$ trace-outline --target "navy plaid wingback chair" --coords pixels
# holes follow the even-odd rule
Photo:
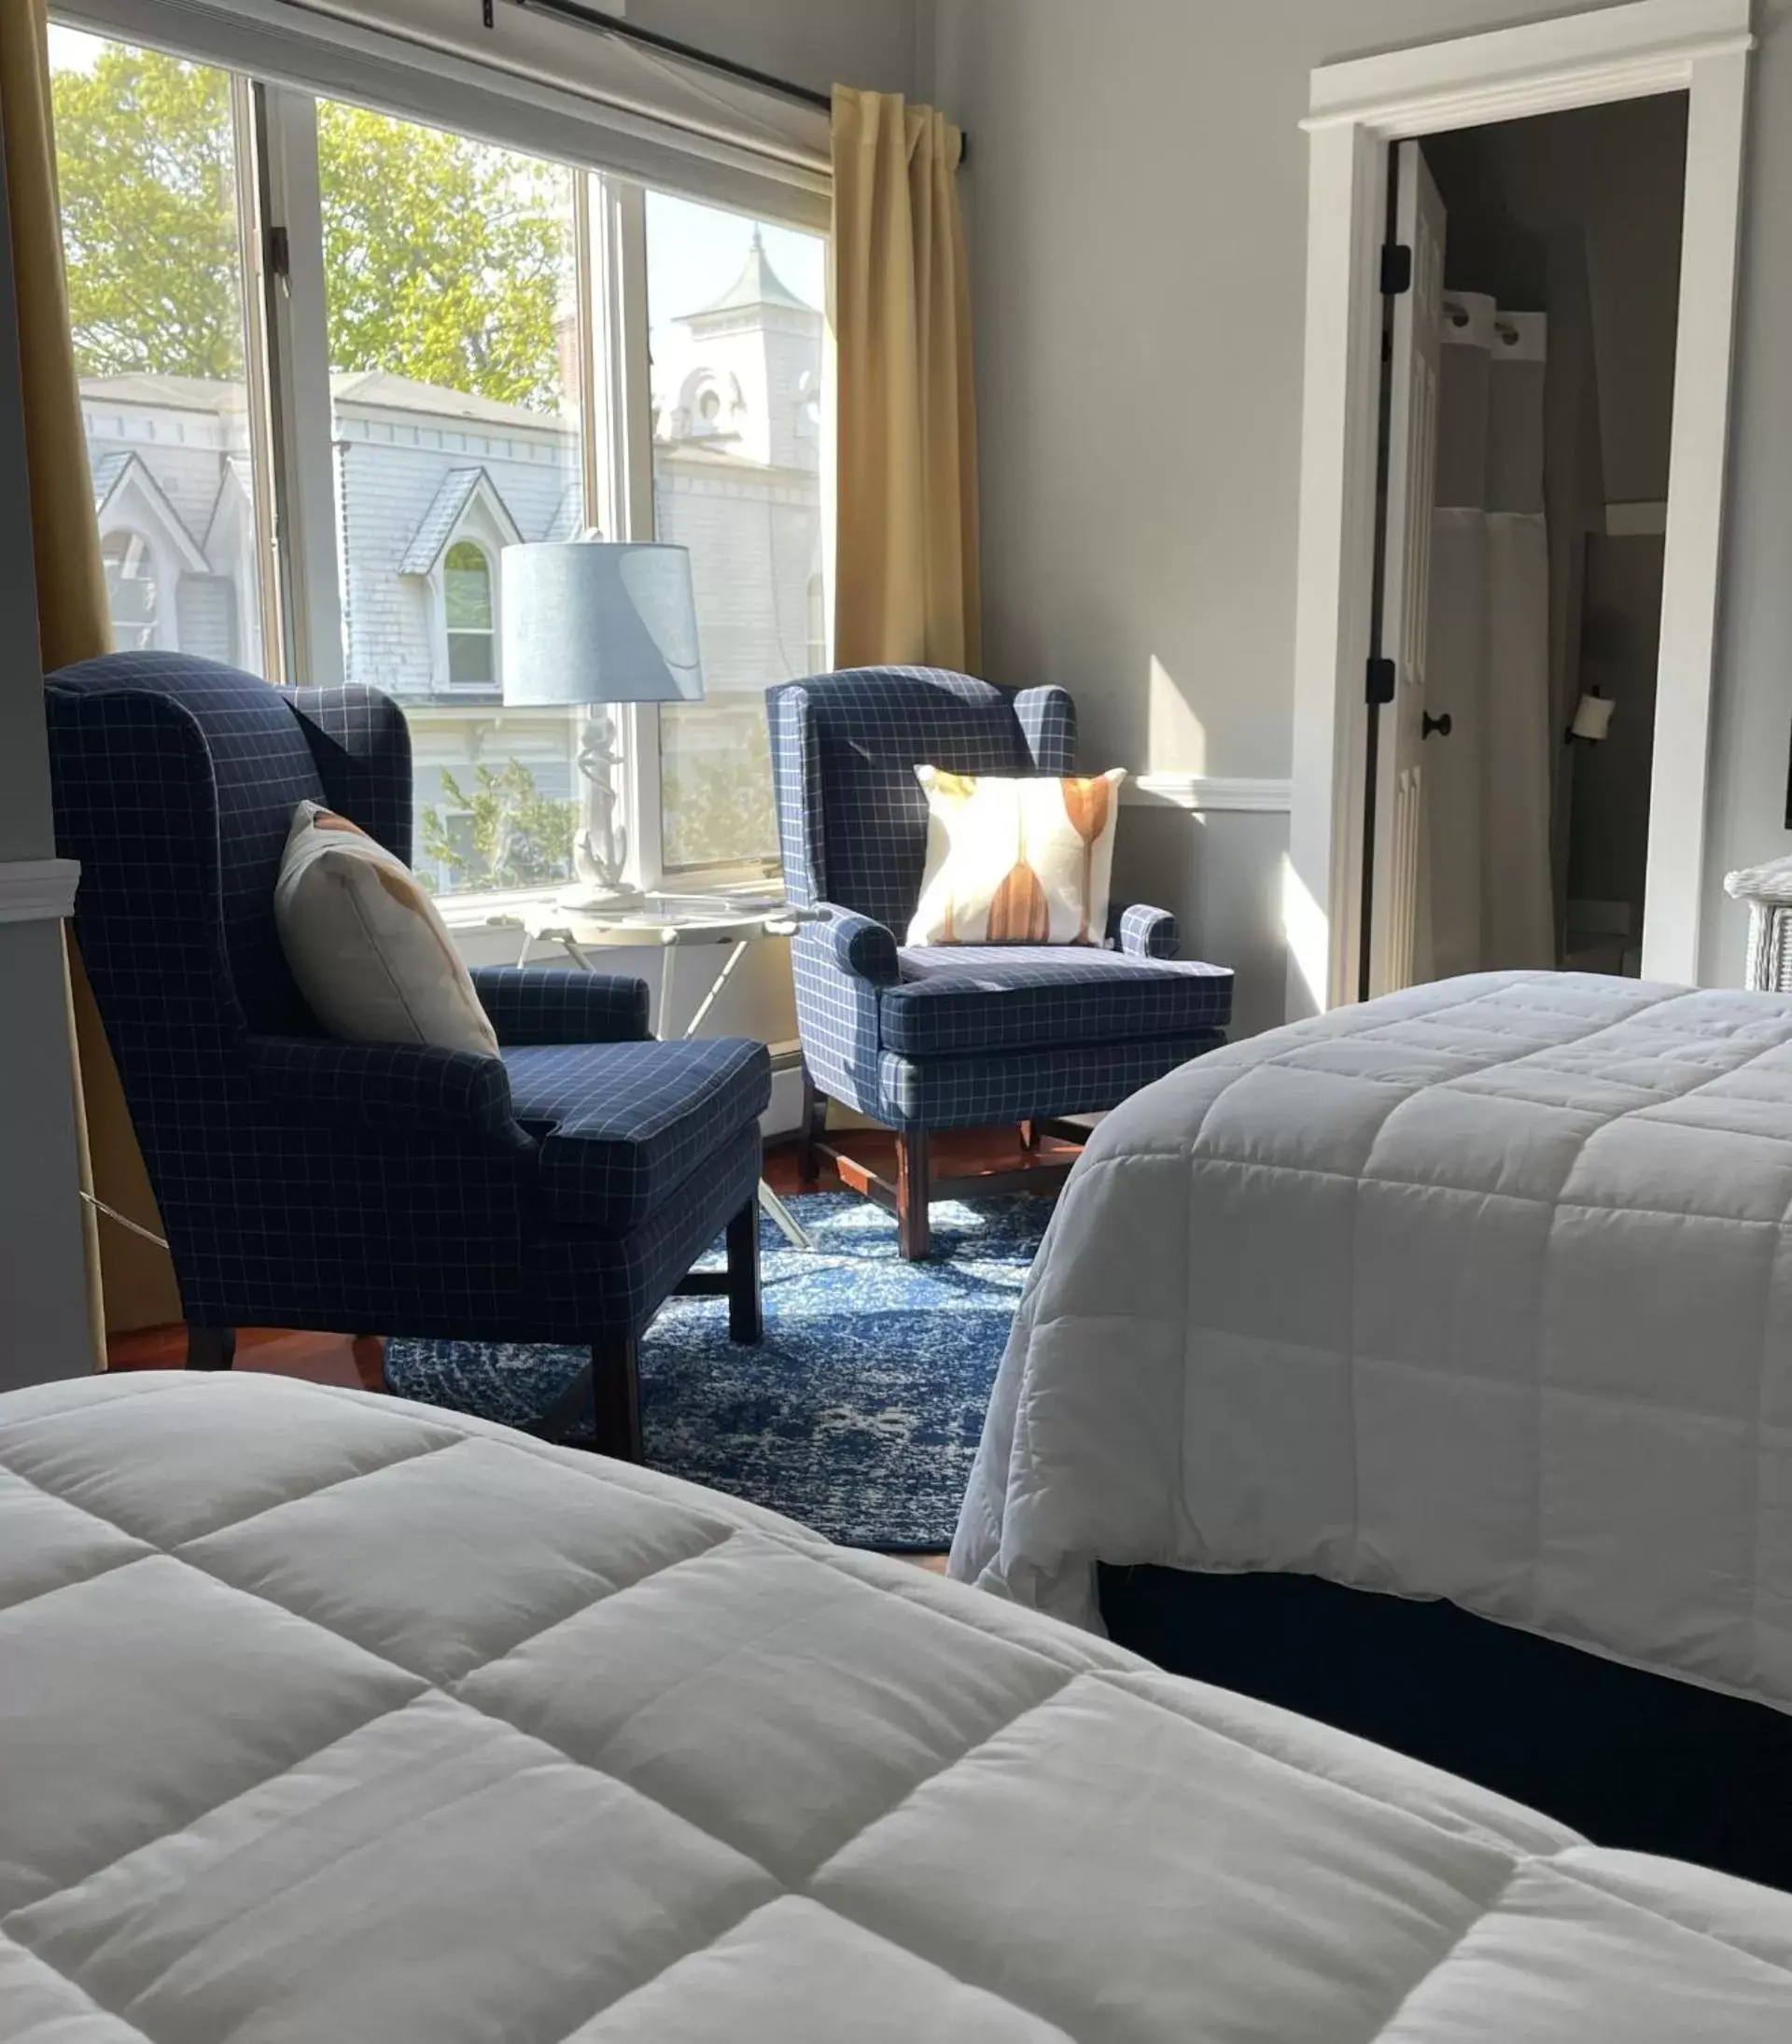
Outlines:
[[[231,669],[185,655],[114,653],[62,670],[47,685],[58,849],[81,864],[75,926],[167,1231],[196,1365],[227,1365],[239,1324],[589,1346],[592,1361],[539,1427],[566,1432],[592,1414],[601,1448],[639,1457],[636,1345],[649,1320],[674,1289],[728,1290],[731,1333],[759,1338],[756,1196],[770,1059],[754,1042],[652,1042],[643,982],[567,971],[476,970],[472,979],[503,1048],[499,1058],[411,1044],[362,1045],[326,1038],[292,981],[275,930],[273,896],[294,804],[309,798],[340,811],[407,861],[413,848],[409,731],[395,703],[365,688],[286,693]],[[729,1276],[687,1281],[693,1262],[726,1229]]]
[[[897,1210],[903,1255],[926,1255],[929,1130],[1021,1122],[1029,1141],[1055,1117],[1103,1110],[1224,1041],[1234,977],[1228,969],[1178,961],[1175,918],[1157,908],[1114,907],[1108,946],[908,946],[903,938],[919,899],[926,857],[929,805],[913,769],[923,763],[965,774],[1069,776],[1076,771],[1075,706],[1057,686],[1014,692],[945,670],[889,666],[841,672],[767,692],[784,880],[792,902],[828,913],[801,928],[791,946],[805,1083],[804,1175],[813,1177],[819,1154],[840,1155],[820,1141],[829,1097],[899,1132],[895,1184],[849,1163],[848,1178]]]

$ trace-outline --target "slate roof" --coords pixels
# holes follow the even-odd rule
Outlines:
[[[91,466],[91,481],[94,508],[96,512],[102,509],[114,492],[133,457],[130,453],[115,452],[102,457]]]
[[[423,575],[432,572],[485,471],[478,467],[454,469],[444,477],[416,530],[399,565],[399,573]]]

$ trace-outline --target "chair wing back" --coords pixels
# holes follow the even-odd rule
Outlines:
[[[82,864],[76,919],[97,999],[122,1064],[132,1037],[218,1050],[243,1033],[316,1035],[317,1026],[294,985],[277,938],[272,901],[294,804],[305,798],[333,805],[408,852],[410,798],[393,786],[409,763],[400,734],[396,763],[384,700],[360,690],[313,693],[316,726],[301,714],[299,699],[248,675],[187,655],[136,651],[108,655],[61,670],[46,686],[58,849]]]
[[[324,787],[327,805],[357,824],[407,864],[413,864],[413,777],[409,726],[396,701],[381,693],[357,686],[296,691],[289,698]]]
[[[1015,775],[1074,772],[1075,716],[1071,697],[1054,686],[1017,693],[945,670],[892,667],[852,670],[768,691],[775,791],[786,886],[792,901],[806,906],[824,901],[872,917],[902,934],[915,911],[925,866],[929,808],[914,768],[930,763],[956,772]]]

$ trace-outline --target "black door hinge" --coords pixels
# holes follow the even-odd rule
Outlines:
[[[1380,292],[1385,297],[1397,297],[1409,291],[1412,282],[1412,250],[1408,245],[1390,243],[1383,245],[1380,254]]]
[[[483,22],[485,29],[490,30],[494,28],[494,7],[493,0],[483,0]]]
[[[1396,669],[1393,660],[1381,656],[1371,656],[1366,665],[1366,701],[1371,707],[1390,704],[1394,700],[1396,688]]]

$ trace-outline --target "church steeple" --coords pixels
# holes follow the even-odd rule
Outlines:
[[[740,270],[725,292],[699,309],[675,317],[656,357],[656,391],[662,395],[660,439],[705,448],[712,457],[777,468],[813,471],[819,461],[818,405],[824,315],[788,287],[771,263],[763,232],[755,227]]]
[[[816,309],[793,292],[779,278],[767,255],[761,228],[756,223],[747,259],[734,284],[717,300],[693,313],[679,315],[679,324],[693,324],[716,316],[770,306],[814,315]]]

